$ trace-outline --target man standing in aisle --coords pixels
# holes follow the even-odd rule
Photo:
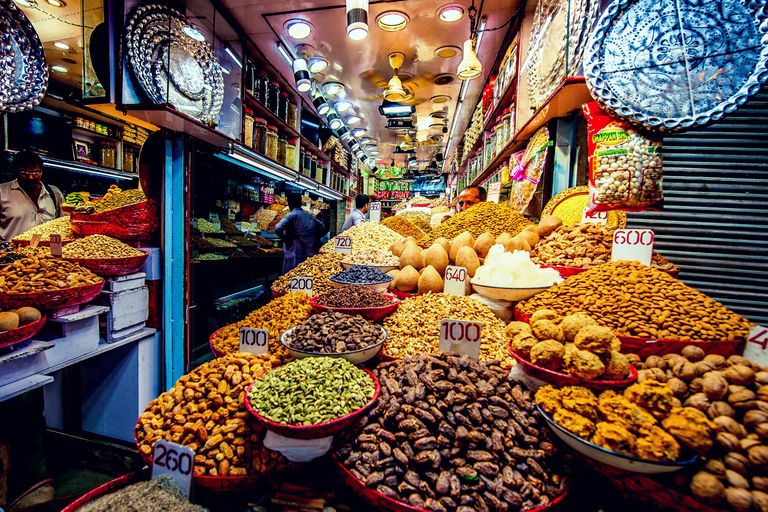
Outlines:
[[[308,258],[315,254],[313,246],[316,234],[323,234],[328,230],[323,224],[309,213],[303,210],[301,195],[297,193],[290,193],[287,197],[288,205],[291,211],[275,226],[275,233],[284,241],[284,259],[282,273],[284,274],[291,270]]]
[[[366,194],[360,194],[355,197],[356,208],[346,219],[343,225],[342,232],[354,226],[359,224],[365,220],[365,214],[368,212],[370,199]]]
[[[12,166],[17,179],[0,185],[0,236],[8,240],[38,225],[58,217],[62,215],[61,206],[63,199],[62,193],[55,187],[45,185],[41,182],[43,163],[39,156],[29,151],[20,151],[13,159]]]
[[[484,187],[476,186],[467,186],[459,193],[457,206],[458,204],[459,213],[481,202],[485,202],[487,199],[487,192]]]

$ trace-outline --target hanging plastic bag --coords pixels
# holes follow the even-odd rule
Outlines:
[[[279,452],[292,462],[306,463],[324,455],[329,451],[333,441],[333,436],[316,439],[306,440],[287,438],[271,431],[267,431],[263,443],[265,447],[271,450]]]
[[[589,170],[589,192],[588,213],[615,210],[639,211],[661,209],[663,205],[662,180],[662,139],[639,134],[630,124],[613,117],[601,109],[595,101],[582,106],[588,124]]]

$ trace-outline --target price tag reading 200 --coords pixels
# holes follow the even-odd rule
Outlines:
[[[654,234],[652,230],[617,229],[614,233],[611,258],[611,261],[625,260],[632,261],[638,261],[643,264],[650,265],[652,257]]]
[[[477,322],[466,321],[450,319],[442,319],[440,325],[440,338],[439,347],[442,352],[451,353],[466,354],[475,361],[479,361],[479,357],[481,338],[481,324]]]
[[[467,270],[465,267],[451,266],[446,266],[445,276],[444,293],[462,296],[466,295]]]
[[[169,475],[176,481],[188,497],[190,493],[194,464],[194,457],[195,453],[191,448],[163,440],[158,440],[155,444],[153,454],[152,478],[162,475]]]
[[[269,347],[269,333],[267,330],[242,327],[240,330],[240,336],[239,351],[249,353],[255,355],[260,355],[268,353]]]
[[[312,296],[313,280],[311,277],[292,277],[290,285],[290,291],[293,292],[301,291],[307,293],[310,297]]]
[[[348,236],[337,236],[334,240],[335,253],[352,253],[352,238]]]

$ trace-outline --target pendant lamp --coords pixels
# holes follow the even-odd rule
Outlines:
[[[368,33],[368,0],[346,0],[347,32],[349,38],[353,40],[361,40],[367,37]]]
[[[458,78],[462,80],[471,80],[480,77],[482,73],[482,66],[477,57],[474,46],[474,42],[471,38],[464,42],[463,50],[463,58],[458,67],[457,74]]]

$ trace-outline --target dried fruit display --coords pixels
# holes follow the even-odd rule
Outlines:
[[[348,236],[352,238],[352,252],[362,249],[372,247],[384,250],[388,250],[392,244],[402,239],[400,234],[383,225],[369,222],[363,222],[350,228],[338,235],[343,236]],[[321,251],[326,252],[333,252],[335,243],[332,237],[327,243],[322,246]]]
[[[51,234],[60,234],[63,241],[74,240],[76,237],[71,227],[69,214],[64,216],[57,218],[39,225],[29,230],[14,237],[14,240],[30,241],[35,233],[41,235],[41,242],[49,242]]]
[[[407,220],[407,218],[403,215],[395,215],[386,218],[381,221],[381,224],[398,233],[404,237],[412,236],[417,241],[422,239],[425,235],[423,231]]]
[[[76,263],[64,260],[47,255],[33,255],[24,259],[16,261],[0,271],[0,293],[9,294],[50,291],[92,285],[103,281],[103,279],[87,269]]]
[[[519,213],[515,212],[504,206],[489,202],[482,202],[448,219],[431,231],[422,241],[422,245],[430,245],[440,238],[453,239],[465,231],[468,231],[476,238],[487,231],[496,236],[506,232],[515,235],[531,224],[528,220]]]
[[[357,315],[349,315],[331,311],[316,314],[300,324],[284,336],[285,344],[291,348],[297,350],[322,354],[335,354],[360,350],[379,343],[385,335],[384,331],[379,327]]]
[[[279,277],[272,287],[275,291],[282,293],[286,293],[290,291],[291,278],[296,277],[313,277],[313,294],[319,294],[326,293],[334,288],[333,284],[329,281],[329,277],[344,270],[341,265],[342,257],[346,255],[333,253],[317,254],[309,258],[287,273]]]

